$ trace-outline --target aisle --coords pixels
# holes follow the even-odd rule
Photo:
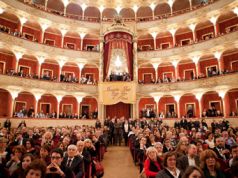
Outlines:
[[[128,147],[120,146],[111,146],[107,149],[109,150],[105,153],[103,162],[105,173],[103,177],[104,178],[138,178],[139,174],[139,170],[137,166],[135,166],[132,159],[131,154]]]

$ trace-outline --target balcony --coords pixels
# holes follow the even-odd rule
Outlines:
[[[20,48],[28,54],[34,55],[35,54],[40,52],[43,53],[47,54],[48,58],[52,58],[53,60],[56,56],[64,56],[70,59],[70,62],[83,62],[81,61],[77,61],[77,58],[84,59],[85,59],[90,63],[98,63],[100,57],[100,53],[98,52],[90,51],[79,51],[67,49],[56,47],[46,45],[20,38],[4,33],[0,33],[0,37],[1,41],[0,43],[0,47],[11,51],[15,48]]]
[[[9,87],[11,86],[15,88],[19,88],[22,91],[29,91],[30,93],[30,90],[39,89],[43,90],[47,93],[54,93],[57,91],[61,91],[67,93],[67,95],[74,95],[74,92],[82,92],[86,94],[86,95],[93,96],[97,95],[97,90],[98,90],[96,85],[84,85],[72,83],[52,82],[39,80],[16,77],[4,75],[0,75],[0,87],[3,88]]]
[[[139,62],[140,63],[148,62],[149,59],[158,58],[165,59],[169,58],[173,58],[174,56],[187,57],[189,53],[196,52],[200,54],[208,54],[209,50],[207,49],[213,50],[211,49],[217,47],[221,48],[228,49],[237,45],[238,44],[238,40],[237,35],[238,37],[238,31],[235,31],[224,35],[213,38],[188,45],[174,48],[172,48],[161,50],[148,51],[138,52],[138,56]],[[210,51],[211,53],[214,51]]]
[[[181,82],[171,83],[155,84],[151,84],[139,85],[138,88],[138,92],[143,95],[151,93],[159,92],[160,93],[168,94],[168,92],[181,92],[185,94],[190,93],[194,90],[199,89],[203,89],[207,91],[211,91],[216,90],[213,88],[218,88],[219,86],[224,87],[224,86],[229,88],[227,89],[238,88],[238,73],[234,73],[232,74],[222,75],[213,77],[196,80],[193,80]]]

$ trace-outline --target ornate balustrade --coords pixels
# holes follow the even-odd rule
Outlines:
[[[217,51],[216,47],[219,49],[226,49],[233,48],[238,45],[238,40],[237,35],[238,37],[238,31],[236,31],[224,35],[213,38],[209,40],[200,41],[200,42],[189,45],[174,48],[164,49],[165,50],[146,51],[138,52],[138,54],[139,64],[144,63],[148,63],[149,59],[152,63],[153,60],[150,59],[157,58],[163,59],[173,58],[174,60],[175,55],[178,59],[178,55],[180,59],[187,58],[188,58],[188,54],[193,52],[197,52],[199,54],[204,54],[213,53],[215,49]]]
[[[95,120],[85,120],[79,119],[81,120],[75,119],[42,119],[24,118],[11,118],[12,126],[12,128],[17,128],[21,121],[24,120],[25,120],[27,127],[31,128],[36,127],[46,127],[44,126],[60,127],[80,125],[86,125],[95,126]],[[173,127],[176,120],[180,120],[181,119],[176,119],[172,118],[174,119],[163,119],[163,123],[165,123],[171,127]],[[238,118],[236,117],[229,117],[231,118],[226,118],[230,123],[230,125],[238,125]],[[209,127],[213,121],[214,120],[219,121],[224,119],[222,118],[206,118],[206,121]],[[6,118],[0,118],[0,124],[3,125]],[[193,119],[197,120],[199,119],[195,118]]]
[[[3,7],[6,6],[8,12],[13,13],[11,14],[16,14],[16,12],[20,15],[27,15],[25,16],[30,18],[29,19],[39,20],[40,18],[43,19],[48,20],[56,24],[56,25],[63,24],[66,26],[68,26],[72,29],[85,28],[99,31],[100,27],[100,24],[98,23],[87,21],[81,21],[68,18],[63,17],[65,16],[56,15],[52,13],[44,11],[43,11],[32,6],[29,6],[21,2],[13,0],[1,0],[0,4],[1,3],[5,4],[4,5]]]
[[[177,24],[178,27],[188,26],[188,21],[191,21],[191,17],[192,18],[196,19],[196,22],[204,21],[204,17],[207,17],[208,19],[208,15],[214,10],[216,10],[217,13],[221,13],[223,12],[230,11],[233,3],[235,4],[234,0],[225,0],[227,1],[222,0],[220,1],[214,2],[213,4],[191,11],[188,12],[183,14],[174,16],[171,18],[163,18],[160,20],[148,21],[144,21],[140,23],[137,24],[137,29],[143,31],[143,30],[147,31],[148,28],[159,27],[160,27],[161,31],[166,31],[168,26],[172,24]]]
[[[54,59],[58,56],[63,56],[71,60],[69,61],[71,62],[77,62],[75,63],[81,62],[85,62],[94,64],[98,64],[99,62],[100,54],[99,52],[91,51],[79,51],[61,48],[56,47],[38,43],[37,42],[33,42],[22,38],[17,37],[4,33],[0,33],[0,37],[1,41],[0,43],[0,47],[11,50],[20,48],[20,51],[25,51],[25,54],[37,55],[38,53],[42,53],[47,54],[48,58]]]
[[[11,88],[18,89],[21,91],[27,91],[31,92],[33,90],[41,90],[45,92],[43,93],[53,93],[62,92],[66,94],[67,95],[74,95],[76,91],[77,92],[80,92],[84,94],[84,96],[94,96],[98,94],[98,89],[96,85],[85,85],[72,83],[68,83],[52,82],[34,79],[30,79],[5,75],[0,75],[0,87],[4,89]]]
[[[197,89],[201,89],[204,93],[208,91],[215,91],[219,89],[226,88],[227,90],[235,88],[238,88],[238,73],[233,73],[231,74],[223,75],[207,78],[195,80],[186,81],[182,82],[170,83],[150,84],[142,85],[138,85],[138,93],[143,96],[148,96],[153,93],[157,93],[157,92],[165,95],[168,94],[175,92],[179,92],[184,94],[189,93],[194,93]]]

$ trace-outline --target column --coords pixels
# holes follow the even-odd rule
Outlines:
[[[82,70],[85,64],[81,63],[76,64],[78,65],[79,69],[79,81],[81,78],[82,74]]]
[[[235,7],[233,10],[233,11],[238,17],[238,7]]]
[[[218,62],[218,71],[220,75],[221,73],[221,71],[225,70],[222,68],[222,64],[221,60],[222,52],[221,51],[217,51],[214,53],[214,57],[217,58]]]
[[[137,19],[137,11],[139,7],[136,5],[134,5],[132,9],[133,9],[135,16],[135,22]]]
[[[133,76],[133,80],[137,82],[138,82],[138,65],[137,50],[137,46],[138,48],[137,42],[137,38],[138,37],[134,36],[133,45],[133,54],[134,58],[133,63],[133,74],[134,72]]]
[[[217,22],[218,16],[214,16],[209,19],[211,23],[212,23],[214,27],[215,37],[218,35],[218,29]]]
[[[45,0],[45,12],[47,9],[48,0]]]
[[[199,66],[198,65],[200,64],[198,64],[200,57],[201,56],[193,56],[192,59],[195,64],[196,70],[196,75],[197,79],[199,75]]]
[[[21,57],[22,59],[23,53],[23,52],[18,51],[14,51],[15,57],[16,58],[15,71],[17,74],[18,70],[18,64]]]
[[[44,22],[42,23],[40,23],[42,32],[41,35],[40,43],[44,43],[44,35],[45,31],[49,26],[50,25]]]
[[[20,22],[19,26],[20,24],[19,28],[19,32],[22,34],[23,25],[24,25],[27,20],[25,17],[21,17],[20,19],[19,17]]]
[[[57,117],[59,120],[60,107],[60,103],[63,97],[62,95],[58,95],[56,96],[57,102]]]
[[[192,0],[189,0],[190,10],[192,10]]]
[[[154,100],[156,104],[156,108],[157,116],[159,116],[159,101],[161,97],[162,96],[153,96]]]
[[[79,42],[81,42],[80,46],[81,48],[81,52],[83,49],[83,40],[86,34],[87,33],[81,32],[80,35],[81,41]]]
[[[15,68],[15,72],[18,73],[18,68],[19,60],[16,60]]]
[[[156,44],[156,40],[157,32],[152,32],[151,34],[153,38],[154,44],[154,50],[156,50],[157,49]]]
[[[66,16],[66,8],[68,7],[64,7],[64,16]]]
[[[172,9],[174,1],[175,0],[168,0],[168,3],[170,7],[171,11],[171,16],[173,13],[173,7]]]
[[[35,101],[36,99],[35,108],[35,114],[39,113],[38,112],[38,101],[40,100],[41,96],[41,94],[35,94]]]
[[[100,103],[99,102],[98,100],[98,118],[102,124],[103,122],[104,124],[105,114],[104,109],[104,105]]]
[[[193,42],[196,42],[196,31],[195,33],[196,24],[194,23],[192,24],[190,24],[189,27],[192,31],[193,35]]]
[[[45,57],[43,56],[39,56],[37,57],[38,61],[38,70],[37,74],[39,78],[41,78],[41,74],[40,76],[41,70],[41,66],[45,59]]]
[[[42,30],[40,41],[40,43],[44,43],[44,30]]]
[[[178,118],[181,118],[180,109],[180,102],[179,104],[180,99],[180,95],[175,95],[174,98],[177,103],[177,112]]]
[[[62,37],[61,40],[61,48],[65,47],[64,46],[64,40],[65,34],[66,34],[68,30],[63,28],[60,29]]]
[[[59,65],[58,80],[60,83],[60,77],[62,72],[62,68],[64,65],[66,61],[64,59],[60,59],[62,60],[58,61]]]
[[[83,3],[81,7],[82,9],[82,20],[84,20],[84,14],[85,10],[87,7],[87,6],[84,2],[84,5]]]
[[[20,91],[11,90],[8,92],[10,92],[12,99],[11,105],[11,109],[9,115],[10,113],[10,117],[13,117],[15,105],[15,99],[17,98],[18,94]]]
[[[173,28],[168,31],[172,34],[173,42],[172,47],[175,47],[176,41],[175,37],[176,29],[174,28]]]
[[[103,36],[100,36],[100,40],[99,49],[100,53],[99,66],[99,82],[103,82],[103,75],[104,69],[103,71],[104,66],[103,59],[104,61],[104,57],[103,52],[104,54],[103,43],[104,41]]]
[[[157,83],[158,77],[158,69],[159,63],[154,63],[152,64],[154,69],[155,69],[155,80]]]
[[[102,21],[103,20],[103,16],[102,15],[104,10],[104,6],[102,4],[99,8],[100,14],[100,20]]]
[[[138,119],[139,117],[139,99],[136,99],[136,103],[134,104],[135,106],[135,117],[134,115],[133,119]]]
[[[199,117],[202,118],[202,111],[203,113],[202,103],[201,98],[202,100],[203,93],[196,92],[195,96],[198,101],[199,105]]]
[[[179,61],[173,61],[172,63],[175,69],[175,77],[174,77],[176,80],[177,82],[178,76],[178,66],[177,68],[178,64]]]
[[[77,104],[77,107],[78,119],[80,119],[80,105],[83,99],[83,96],[76,96],[78,106]]]
[[[155,19],[154,10],[156,6],[153,2],[152,4],[151,2],[150,7],[152,11],[152,19],[154,20]]]
[[[223,90],[219,91],[218,92],[218,93],[222,100],[223,113],[224,117],[227,117],[226,109],[225,100],[225,96],[227,91]]]

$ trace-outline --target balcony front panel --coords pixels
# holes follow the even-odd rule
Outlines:
[[[3,4],[5,4],[7,7],[8,12],[10,12],[14,14],[16,14],[16,12],[19,14],[25,14],[29,13],[28,15],[29,17],[33,17],[36,19],[43,18],[41,19],[46,19],[54,23],[59,24],[63,24],[67,26],[70,26],[71,29],[84,28],[95,30],[99,31],[100,27],[100,24],[98,23],[92,22],[82,21],[66,18],[62,16],[55,15],[51,13],[46,12],[42,10],[40,10],[34,7],[32,7],[21,2],[14,0],[1,0]]]
[[[195,90],[198,89],[204,89],[204,91],[214,91],[220,88],[227,87],[227,89],[229,89],[238,88],[238,73],[233,73],[235,74],[228,74],[223,76],[219,76],[189,81],[172,83],[155,84],[151,84],[139,85],[138,88],[138,92],[143,96],[150,96],[151,93],[155,93],[157,92],[162,93],[165,95],[171,92],[180,92],[186,94],[186,93],[190,93]]]
[[[148,62],[150,59],[157,58],[165,59],[169,58],[173,58],[174,56],[183,58],[183,57],[187,58],[189,53],[197,52],[203,54],[213,53],[215,48],[222,49],[226,49],[233,48],[238,45],[238,40],[237,35],[238,37],[238,31],[237,31],[221,36],[205,41],[203,41],[189,45],[173,48],[161,50],[148,51],[142,52],[138,52],[138,56],[139,62],[140,63]]]
[[[58,56],[63,56],[67,57],[70,61],[71,62],[86,62],[84,61],[77,61],[76,58],[85,59],[87,62],[97,64],[99,60],[100,56],[100,52],[95,52],[79,51],[61,48],[49,46],[35,42],[31,42],[31,41],[20,38],[10,35],[4,33],[0,33],[0,37],[1,41],[0,43],[0,47],[6,49],[11,50],[15,48],[19,48],[25,50],[27,55],[28,54],[35,55],[39,53],[43,53],[47,54],[48,58],[52,58],[53,59],[57,57]]]
[[[196,19],[199,23],[199,21],[203,21],[205,16],[206,16],[211,12],[215,10],[216,10],[221,13],[226,11],[230,9],[231,5],[231,4],[236,3],[234,0],[217,0],[219,1],[215,2],[212,4],[202,8],[179,15],[166,19],[151,21],[142,22],[137,24],[137,29],[140,30],[146,30],[146,32],[148,28],[159,27],[163,30],[167,30],[166,28],[167,26],[172,24],[176,24],[179,26],[188,26],[187,21],[192,18]]]
[[[5,89],[9,87],[9,86],[19,88],[23,91],[30,91],[35,89],[38,90],[40,89],[45,91],[45,93],[51,93],[55,91],[62,91],[63,93],[67,93],[67,95],[74,95],[75,92],[82,92],[86,94],[88,96],[93,96],[97,95],[98,90],[96,85],[83,85],[71,83],[65,83],[53,82],[38,80],[24,78],[18,77],[9,76],[5,75],[0,75],[0,87]]]

